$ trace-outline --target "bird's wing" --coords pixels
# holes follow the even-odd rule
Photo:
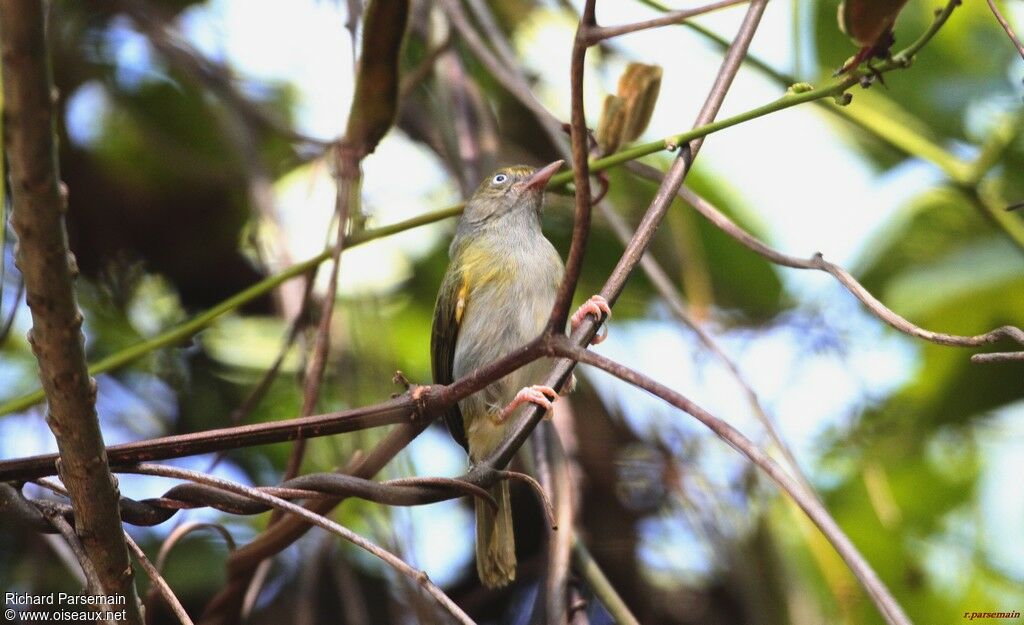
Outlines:
[[[457,271],[450,268],[441,285],[435,307],[431,338],[431,355],[433,380],[435,384],[449,384],[453,382],[453,371],[456,342],[462,317],[468,299],[468,288],[461,271]],[[455,441],[468,450],[468,444],[459,407],[457,403],[446,410],[444,418],[450,432]]]

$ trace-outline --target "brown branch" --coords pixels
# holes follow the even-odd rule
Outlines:
[[[700,7],[669,12],[660,17],[623,25],[604,27],[597,26],[588,30],[587,37],[587,45],[592,46],[613,37],[668,25],[677,24],[690,18],[732,6],[749,2],[751,0],[718,0]]]
[[[181,625],[194,625],[187,612],[158,569],[154,566],[140,546],[125,532],[125,539],[131,551],[150,579],[153,587],[166,602]]]
[[[1004,30],[1012,43],[1015,47],[1023,59],[1024,57],[1024,45],[1014,31],[1009,23],[1001,13],[996,5],[994,0],[987,0],[989,6],[996,20]]]
[[[249,544],[234,552],[227,563],[228,579],[218,595],[212,600],[202,618],[204,624],[234,622],[237,609],[255,569],[262,560],[281,551],[303,535],[312,526],[303,519],[290,517],[270,528]],[[416,387],[410,395],[420,414],[438,415],[448,406],[528,363],[543,353],[544,348],[540,341],[536,341],[499,360],[475,371],[447,387]],[[378,472],[429,425],[429,420],[422,419],[404,424],[393,430],[370,452],[343,471],[349,475],[369,479]],[[336,497],[308,503],[307,509],[324,515],[339,504],[344,498]],[[471,472],[471,479],[487,472],[490,468],[486,466]]]
[[[641,257],[640,266],[675,316],[694,333],[707,350],[719,360],[742,390],[750,409],[758,420],[763,425],[768,436],[783,456],[794,476],[801,481],[807,489],[811,490],[809,481],[802,471],[793,453],[780,434],[773,420],[765,409],[756,393],[745,378],[737,365],[717,341],[690,313],[671,279],[652,255],[648,252]],[[625,245],[634,234],[620,215],[613,210],[605,203],[599,203],[598,207],[616,235]]]
[[[363,537],[333,521],[302,507],[254,488],[207,475],[200,472],[154,464],[139,464],[130,470],[135,473],[182,479],[222,489],[232,493],[245,496],[301,518],[306,522],[322,528],[354,544],[380,559],[427,591],[456,621],[465,625],[474,625],[473,621],[439,588],[431,582],[424,571],[415,569],[393,554]]]
[[[306,368],[303,383],[303,398],[300,416],[305,417],[315,412],[330,346],[330,330],[336,301],[337,285],[339,277],[341,256],[346,242],[346,231],[353,197],[359,197],[359,171],[358,158],[353,151],[339,146],[336,152],[338,160],[337,188],[335,214],[337,225],[336,241],[332,253],[332,266],[327,288],[322,301],[313,352]],[[288,459],[284,475],[285,481],[298,474],[306,447],[306,438],[298,437],[295,442]]]
[[[64,539],[77,560],[86,581],[86,589],[95,596],[105,594],[104,588],[96,570],[73,527],[68,522],[57,508],[37,503],[37,508]]]
[[[337,225],[336,243],[332,253],[332,270],[322,305],[313,352],[305,373],[301,414],[305,416],[313,412],[317,403],[330,346],[330,330],[335,304],[341,257],[345,245],[350,216],[358,212],[361,175],[360,163],[364,157],[372,153],[393,124],[399,107],[399,59],[409,11],[408,0],[371,0],[364,13],[363,38],[355,80],[355,87],[344,137],[335,144],[335,176],[337,183],[335,218]],[[306,448],[306,440],[300,436],[291,450],[284,475],[286,480],[298,474]],[[272,528],[281,518],[279,509],[275,509],[268,524]]]
[[[692,161],[691,155],[704,139],[700,137],[687,144],[665,178],[641,221],[633,238],[600,292],[610,303],[614,303],[624,287],[627,278],[639,262],[676,192],[681,185]],[[697,126],[702,125],[713,119],[748,47],[767,0],[753,0],[735,41],[727,54],[711,92],[698,117]],[[490,466],[504,466],[521,446],[543,416],[543,410],[526,411],[510,429],[510,434],[482,464]],[[601,322],[588,315],[571,336],[573,343],[580,345],[589,344]],[[574,366],[569,360],[561,360],[554,365],[544,383],[553,388],[561,388]]]
[[[697,419],[723,440],[759,467],[798,505],[824,534],[858,579],[890,625],[912,625],[881,580],[813,493],[807,491],[778,464],[749,439],[729,424],[708,412],[681,394],[621,364],[598,354],[583,349],[566,341],[560,341],[555,344],[556,353],[597,367],[633,385],[646,390]]]
[[[428,52],[416,67],[402,76],[399,87],[399,102],[404,101],[406,97],[432,73],[439,58],[451,49],[452,43],[452,38],[448,36]]]
[[[519,100],[526,108],[532,112],[557,147],[565,146],[561,130],[561,123],[538,101],[523,77],[496,57],[472,26],[459,0],[443,0],[442,5],[460,36],[476,57],[499,83]]]
[[[595,8],[596,0],[586,0],[574,40],[570,65],[571,111],[570,124],[573,180],[575,188],[575,208],[572,237],[566,262],[565,273],[557,291],[546,332],[550,334],[561,334],[565,328],[570,305],[581,270],[584,253],[590,229],[591,199],[589,161],[590,135],[586,123],[583,98],[583,88],[585,68],[585,57],[588,46],[586,40],[588,30],[596,25]]]
[[[418,411],[416,401],[409,393],[392,400],[366,407],[294,419],[245,425],[170,436],[112,446],[105,450],[110,466],[123,466],[145,461],[161,460],[252,446],[349,432],[392,424],[427,421]],[[56,473],[55,465],[59,458],[58,454],[45,454],[29,457],[0,461],[0,481],[28,480]]]
[[[1011,326],[1003,326],[981,335],[963,336],[934,332],[917,326],[884,305],[868,291],[845,269],[824,259],[820,253],[806,259],[784,254],[765,244],[744,230],[705,199],[685,187],[679,190],[679,196],[691,205],[714,225],[747,248],[773,263],[790,268],[818,270],[832,275],[852,294],[866,306],[871,313],[890,326],[905,334],[941,345],[965,347],[974,347],[994,343],[1001,340],[1012,340],[1024,346],[1024,330]],[[998,354],[978,354],[971,357],[973,362],[992,362],[1010,360],[1024,360],[1024,350],[1016,352]],[[656,180],[661,178],[661,174],[655,168],[635,162],[630,169],[646,178]]]
[[[107,464],[101,432],[95,407],[96,387],[88,372],[81,326],[83,320],[76,301],[73,283],[77,269],[68,248],[64,219],[66,199],[60,188],[55,135],[54,102],[44,29],[43,3],[37,0],[5,0],[0,3],[5,144],[9,163],[13,202],[11,223],[18,237],[15,260],[22,273],[33,324],[28,338],[39,364],[40,379],[48,402],[47,422],[55,436],[61,456],[60,469],[76,509],[76,530],[107,594],[124,595],[129,623],[142,623],[131,568],[117,513],[118,493]]]

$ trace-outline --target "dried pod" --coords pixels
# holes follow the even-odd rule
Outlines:
[[[623,145],[636,140],[649,124],[660,89],[661,78],[663,73],[661,66],[630,63],[619,80],[617,95],[608,95],[605,99],[601,117],[595,134],[602,153],[607,154],[615,151]]]
[[[622,143],[628,143],[634,141],[643,133],[650,121],[660,91],[660,87],[663,71],[660,66],[637,63],[631,63],[621,77],[618,86],[618,95],[625,100],[626,106],[625,121],[622,137]]]
[[[625,100],[615,95],[608,94],[605,98],[601,116],[594,136],[603,154],[607,154],[617,151],[620,146],[625,120]]]
[[[894,42],[892,29],[898,15],[908,0],[844,0],[840,5],[838,11],[838,22],[840,30],[852,39],[854,43],[860,47],[858,54],[848,61],[840,71],[844,72],[870,58],[888,58],[890,48]]]

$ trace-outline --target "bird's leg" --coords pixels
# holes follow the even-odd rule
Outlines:
[[[588,314],[593,314],[600,323],[602,316],[605,315],[609,318],[611,317],[611,309],[606,299],[600,295],[593,295],[573,314],[570,321],[572,330],[575,330],[582,322]],[[607,338],[607,332],[594,336],[591,342],[593,344],[598,344]]]
[[[544,418],[549,418],[550,411],[552,410],[552,402],[558,397],[558,393],[553,389],[547,386],[541,385],[534,385],[532,386],[523,388],[519,391],[511,402],[499,413],[495,419],[497,423],[501,423],[508,419],[515,410],[520,406],[526,403],[531,403],[543,407],[547,412]]]

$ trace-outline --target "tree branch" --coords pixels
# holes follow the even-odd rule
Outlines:
[[[229,298],[214,307],[179,326],[170,329],[150,339],[117,352],[91,366],[89,374],[94,375],[120,368],[156,350],[181,343],[210,325],[219,317],[269,292],[285,281],[303,274],[331,257],[333,248],[329,248],[318,255],[267,278]],[[698,126],[690,131],[670,136],[660,140],[636,145],[608,156],[590,161],[589,168],[591,172],[603,171],[635,159],[669,149],[674,150],[681,144],[769,114],[804,103],[838,96],[859,82],[861,75],[855,73],[822,87],[787,94],[775,101],[732,117]],[[366,242],[460,215],[465,205],[460,204],[395,223],[352,234],[348,239],[346,249],[358,246]],[[43,399],[43,391],[37,390],[0,404],[0,416],[29,408]],[[572,172],[564,172],[553,177],[548,185],[549,189],[564,187],[572,178]],[[880,73],[906,67],[887,60],[874,68]]]
[[[622,25],[605,27],[597,26],[590,29],[587,34],[587,45],[592,46],[613,37],[668,25],[677,24],[700,15],[736,5],[746,3],[751,0],[717,0],[706,5],[699,7],[674,11],[670,12],[663,16],[647,20]]]
[[[75,298],[73,282],[77,269],[68,248],[64,219],[66,200],[60,188],[57,160],[52,82],[46,47],[43,3],[37,0],[3,0],[0,4],[0,16],[6,149],[10,166],[13,202],[12,225],[18,239],[16,262],[23,275],[33,326],[28,337],[39,364],[39,373],[48,404],[47,422],[54,434],[61,456],[60,470],[76,510],[76,530],[103,586],[95,591],[124,596],[128,623],[142,623],[126,546],[117,514],[118,491],[108,467],[95,405],[95,383],[87,372],[81,314]]]
[[[890,625],[911,625],[910,621],[881,580],[813,493],[807,491],[779,465],[739,431],[726,422],[716,417],[677,392],[619,363],[565,341],[559,341],[554,350],[561,356],[575,359],[582,363],[590,364],[651,393],[692,416],[709,428],[719,437],[763,470],[807,515],[824,534],[858,579]]]
[[[417,415],[417,403],[408,393],[395,399],[371,406],[299,418],[214,429],[116,445],[105,449],[109,464],[116,467],[146,461],[162,460],[253,446],[350,432],[380,426],[429,420]],[[29,480],[56,473],[57,454],[44,454],[35,456],[0,461],[0,481]]]
[[[300,518],[305,522],[322,528],[350,542],[382,560],[396,571],[410,579],[429,593],[456,621],[465,625],[476,625],[440,588],[431,582],[425,571],[415,569],[393,554],[370,541],[335,522],[298,505],[253,488],[194,471],[161,465],[141,464],[131,468],[132,473],[178,478],[221,489],[228,492],[244,496],[281,510]]]
[[[744,230],[710,203],[686,187],[679,189],[679,196],[692,206],[713,224],[739,243],[772,263],[791,268],[819,270],[832,275],[852,294],[866,306],[871,313],[895,329],[905,334],[931,342],[947,346],[974,347],[990,344],[1004,339],[1014,341],[1024,346],[1024,330],[1011,326],[1003,326],[983,334],[972,336],[953,335],[927,330],[912,323],[885,306],[859,283],[850,273],[841,267],[824,259],[820,253],[806,259],[784,254],[768,246]],[[633,163],[629,169],[648,179],[657,181],[663,177],[652,167],[639,163]],[[979,363],[1007,359],[1005,354],[1000,359],[978,354],[971,359]],[[1024,360],[1024,350],[1014,352],[1016,360]]]
[[[158,569],[150,561],[143,550],[126,532],[125,539],[131,551],[150,579],[153,587],[166,602],[175,616],[182,625],[194,625],[186,610]]]
[[[993,0],[987,0],[988,5],[997,21],[1004,30],[1012,43],[1023,59],[1024,57],[1024,45],[1015,33],[1009,23],[1001,13]]]

